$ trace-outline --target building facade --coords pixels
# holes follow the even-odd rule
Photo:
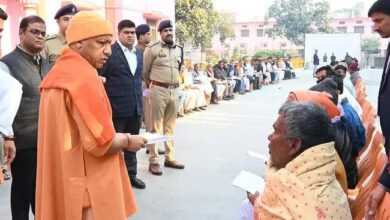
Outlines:
[[[212,50],[220,54],[225,57],[234,53],[234,51],[239,51],[243,54],[253,54],[258,50],[266,50],[295,51],[301,52],[303,50],[303,46],[297,46],[284,37],[276,37],[274,38],[267,36],[266,31],[274,26],[276,22],[270,21],[271,22],[259,21],[250,21],[246,22],[236,22],[232,24],[235,32],[235,38],[228,40],[223,45],[219,40],[219,36],[215,36],[213,39]],[[369,37],[375,37],[381,40],[380,55],[384,55],[386,51],[388,40],[384,39],[380,39],[379,35],[373,31],[373,24],[370,17],[359,17],[355,18],[339,18],[331,20],[330,25],[338,33],[360,33],[363,39]]]

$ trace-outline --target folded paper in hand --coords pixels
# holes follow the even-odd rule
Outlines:
[[[235,186],[244,189],[244,190],[253,194],[257,193],[255,192],[257,191],[261,193],[262,192],[263,192],[265,186],[265,182],[263,178],[252,173],[242,170],[238,176],[237,176],[231,184]]]
[[[138,134],[148,140],[148,143],[146,144],[153,144],[162,142],[169,141],[173,139],[174,138],[170,136],[166,136],[158,134],[147,132],[146,133]]]

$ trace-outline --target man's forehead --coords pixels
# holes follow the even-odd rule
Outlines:
[[[64,15],[60,17],[60,19],[65,18],[69,19],[73,18],[74,15]]]
[[[373,12],[371,16],[372,20],[376,21],[375,20],[377,19],[381,19],[390,18],[390,15],[385,14],[381,12],[374,12],[374,14]]]
[[[31,28],[32,27],[36,29],[46,30],[44,29],[46,29],[46,25],[43,23],[39,22],[35,22],[33,23],[29,23],[28,26],[29,27]]]
[[[134,31],[137,29],[134,27],[125,27],[121,30],[124,31]]]
[[[285,114],[281,113],[278,115],[278,117],[274,123],[273,126],[276,128],[280,128],[280,125],[281,127],[284,123],[285,118]]]

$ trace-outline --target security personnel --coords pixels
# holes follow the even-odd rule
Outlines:
[[[179,71],[183,62],[183,52],[182,47],[173,42],[173,26],[171,20],[162,20],[159,25],[158,30],[160,34],[161,41],[158,41],[147,47],[144,53],[144,58],[143,79],[149,89],[150,99],[152,114],[152,133],[163,133],[168,136],[173,136],[173,131],[175,127],[176,117],[178,107],[179,79]],[[174,159],[174,150],[173,141],[167,141],[165,144],[165,159],[164,166],[177,169],[184,169],[184,165]],[[156,145],[151,145],[150,148],[149,171],[155,175],[162,175],[162,171],[160,168],[158,161],[158,149]]]
[[[142,24],[136,27],[136,29],[137,43],[136,48],[142,51],[142,54],[151,41],[151,34],[150,27],[146,24]]]
[[[50,36],[48,36],[45,40],[45,47],[41,55],[47,59],[50,63],[52,67],[53,66],[55,62],[61,53],[61,52],[67,45],[66,39],[65,36],[65,32],[67,28],[69,22],[72,18],[78,11],[75,5],[73,4],[68,4],[59,9],[54,17],[59,27],[59,31],[58,34],[54,34]]]

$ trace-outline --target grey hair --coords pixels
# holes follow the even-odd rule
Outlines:
[[[333,140],[333,136],[331,130],[331,122],[324,108],[318,104],[312,103],[301,103],[293,101],[284,103],[279,110],[279,114],[283,115],[285,120],[285,124],[286,138],[299,138],[302,142],[301,152],[311,147],[324,143],[326,143]]]

